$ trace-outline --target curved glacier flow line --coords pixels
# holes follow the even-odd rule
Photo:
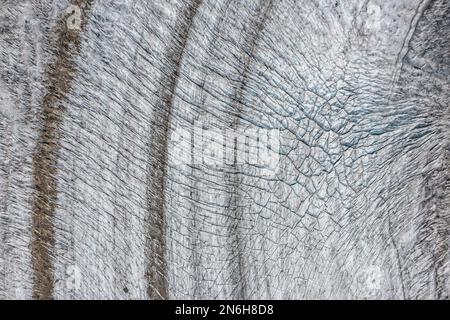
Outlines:
[[[37,145],[33,155],[33,181],[36,189],[33,201],[32,218],[32,230],[33,236],[31,246],[31,256],[34,276],[33,287],[33,299],[52,299],[54,287],[54,273],[52,259],[52,252],[54,244],[54,228],[53,219],[58,195],[56,177],[60,134],[59,129],[64,116],[64,109],[60,103],[71,89],[71,83],[75,76],[76,69],[73,59],[80,51],[81,43],[81,34],[86,25],[86,19],[92,4],[92,0],[77,0],[72,2],[72,7],[80,7],[81,19],[79,28],[70,28],[71,24],[67,24],[67,13],[58,23],[56,29],[56,56],[54,62],[47,67],[45,78],[47,82],[47,92],[42,101],[42,126],[40,130]]]
[[[169,135],[169,129],[171,118],[173,101],[180,73],[181,65],[190,33],[194,18],[203,0],[193,0],[180,15],[175,27],[178,31],[174,37],[175,41],[168,51],[168,64],[165,66],[168,71],[160,81],[161,85],[161,110],[156,110],[156,126],[161,128],[161,132],[157,132],[149,143],[151,152],[155,152],[155,155],[149,159],[149,173],[147,185],[147,200],[149,212],[149,216],[148,227],[150,228],[148,237],[149,261],[146,277],[148,282],[147,289],[147,294],[150,299],[167,299],[169,295],[168,288],[166,253],[166,234],[165,230],[166,226],[165,207],[165,180],[167,168],[167,152]]]
[[[396,59],[395,63],[395,67],[391,82],[391,89],[389,95],[388,103],[390,102],[393,94],[394,89],[399,79],[403,66],[404,60],[409,50],[409,46],[412,38],[416,31],[418,24],[424,13],[429,7],[432,0],[423,0],[419,5],[415,13],[410,22],[408,30]]]
[[[231,181],[229,201],[229,208],[231,219],[231,224],[228,231],[232,242],[231,249],[231,255],[230,268],[232,271],[231,279],[235,286],[234,292],[237,290],[236,299],[247,299],[247,291],[244,279],[246,273],[245,268],[243,254],[244,256],[243,240],[239,225],[242,218],[239,208],[239,196],[240,172],[238,168],[237,149],[237,142],[235,139],[234,144],[234,156],[232,168],[227,181]],[[273,5],[273,0],[266,1],[262,0],[260,4],[260,9],[261,16],[256,19],[252,24],[251,30],[255,30],[255,33],[249,35],[248,44],[249,42],[249,51],[245,57],[241,74],[240,84],[234,94],[232,101],[232,110],[236,109],[231,127],[235,131],[239,129],[243,104],[243,98],[247,84],[251,65],[254,58],[254,53],[257,47],[263,29]]]

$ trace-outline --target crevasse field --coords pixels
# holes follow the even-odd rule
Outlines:
[[[149,1],[127,0],[3,0],[0,4],[0,299],[448,299],[450,291],[450,111],[450,2],[446,0],[276,0],[161,0]]]

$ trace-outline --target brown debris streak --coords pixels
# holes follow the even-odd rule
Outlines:
[[[92,4],[92,0],[76,0],[71,2],[80,8],[81,16],[80,28],[67,28],[67,19],[72,16],[72,12],[66,12],[56,26],[55,60],[47,66],[44,77],[47,83],[47,92],[42,101],[42,113],[41,118],[42,124],[39,134],[36,148],[33,155],[33,182],[36,189],[32,206],[32,232],[31,255],[34,276],[33,293],[33,299],[52,299],[54,287],[54,273],[51,254],[54,244],[54,229],[53,220],[57,199],[57,183],[56,179],[57,169],[57,155],[59,148],[60,135],[59,130],[64,114],[64,109],[60,103],[66,96],[71,88],[71,84],[75,76],[76,68],[72,58],[79,53],[81,40],[81,33],[86,24],[86,18]]]

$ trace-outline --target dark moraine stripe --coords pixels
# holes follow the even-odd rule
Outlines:
[[[173,43],[169,45],[165,75],[160,81],[161,85],[160,94],[161,104],[156,111],[154,127],[159,128],[159,132],[156,132],[154,137],[150,137],[149,150],[154,154],[149,157],[149,173],[147,187],[147,196],[149,215],[149,242],[148,246],[149,252],[149,258],[148,268],[146,275],[148,283],[147,292],[149,299],[168,299],[168,288],[165,231],[166,226],[165,207],[165,179],[167,168],[168,131],[171,119],[172,107],[179,76],[182,61],[188,39],[191,32],[192,22],[203,0],[193,0],[180,15],[175,25]]]
[[[78,6],[81,11],[81,24],[79,29],[67,29],[67,19],[72,16],[70,12],[64,15],[56,27],[55,57],[53,62],[46,67],[45,78],[47,91],[42,103],[41,126],[36,149],[33,155],[33,180],[36,191],[33,199],[32,220],[32,230],[33,234],[31,246],[31,256],[34,275],[33,294],[33,299],[52,299],[54,287],[54,273],[52,261],[52,252],[54,245],[54,229],[53,220],[57,199],[57,184],[56,180],[57,168],[57,157],[60,135],[59,129],[64,115],[64,110],[60,102],[69,93],[76,69],[73,59],[80,51],[81,33],[85,28],[88,14],[93,1],[89,0],[75,0],[71,3]]]
[[[233,168],[226,180],[232,182],[229,186],[229,206],[228,210],[230,215],[231,223],[228,231],[228,235],[232,243],[230,244],[231,250],[230,270],[232,270],[231,279],[233,283],[233,298],[238,299],[244,299],[248,298],[244,278],[246,273],[243,254],[244,256],[245,245],[242,233],[240,227],[240,223],[242,220],[242,214],[239,208],[240,198],[240,185],[241,173],[237,164],[237,141],[235,141]],[[243,59],[243,65],[240,77],[240,86],[235,90],[232,102],[233,120],[231,128],[236,131],[241,125],[240,120],[244,105],[243,100],[248,81],[249,74],[255,51],[257,49],[261,35],[273,5],[273,0],[261,0],[258,15],[254,22],[252,20],[250,29],[255,31],[250,33],[246,40],[249,49]]]

